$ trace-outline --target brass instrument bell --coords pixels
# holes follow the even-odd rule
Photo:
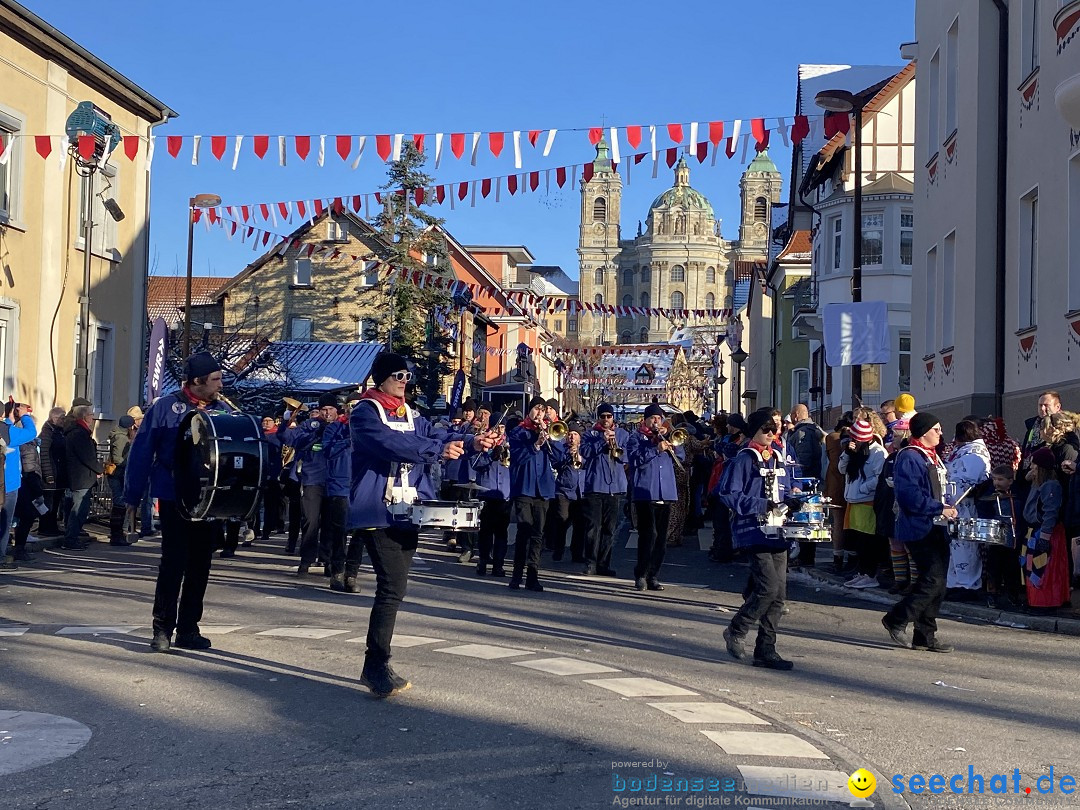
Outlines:
[[[550,424],[546,428],[547,433],[551,439],[558,441],[566,438],[569,433],[569,427],[566,422],[560,420]]]

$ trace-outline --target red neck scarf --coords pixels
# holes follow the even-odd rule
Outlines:
[[[542,430],[544,426],[533,421],[530,417],[526,416],[521,423],[522,426],[529,430],[538,432]]]
[[[91,425],[86,421],[82,419],[77,420],[79,425],[80,425],[88,431],[92,433]]]
[[[611,428],[607,428],[603,426],[599,421],[594,425],[594,429],[602,433],[606,432],[608,429],[615,430],[617,425],[612,424]]]
[[[400,417],[405,415],[405,402],[404,397],[396,397],[371,387],[362,393],[361,399],[370,399],[374,400],[382,406],[388,413],[392,413]]]
[[[652,439],[655,443],[659,437],[657,433],[646,425],[643,420],[639,425],[638,432]]]
[[[910,440],[909,444],[917,447],[927,454],[935,464],[938,462],[938,456],[936,451],[936,447],[930,447],[926,445],[919,438],[914,438]]]
[[[186,384],[182,389],[182,394],[188,399],[189,403],[199,409],[203,409],[210,404],[210,400],[203,400],[193,394],[189,387]]]
[[[773,452],[772,445],[762,445],[757,443],[752,440],[749,440],[748,447],[757,452],[762,456],[763,460],[768,461],[771,459]]]

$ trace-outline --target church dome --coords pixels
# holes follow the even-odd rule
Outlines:
[[[682,156],[679,161],[675,168],[676,181],[674,186],[660,194],[653,202],[650,207],[650,213],[658,208],[667,209],[678,207],[691,211],[704,211],[711,220],[715,218],[712,206],[704,195],[689,186],[689,168]]]

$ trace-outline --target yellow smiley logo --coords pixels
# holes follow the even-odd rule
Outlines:
[[[872,795],[876,789],[876,780],[873,774],[868,770],[864,768],[860,768],[849,776],[848,783],[848,788],[852,795],[858,798],[866,798]]]

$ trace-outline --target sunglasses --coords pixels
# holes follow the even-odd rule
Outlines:
[[[409,371],[398,371],[390,374],[390,377],[399,382],[407,383],[413,379],[413,373]]]

